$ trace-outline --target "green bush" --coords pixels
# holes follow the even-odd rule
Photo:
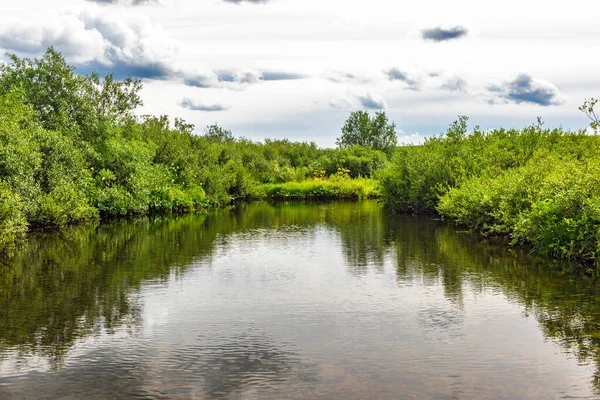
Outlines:
[[[72,183],[69,183],[58,186],[48,193],[43,195],[40,199],[39,206],[39,212],[35,222],[47,226],[57,226],[94,219],[98,218],[98,210],[90,205],[87,200],[85,193]]]
[[[194,127],[177,118],[172,126],[168,115],[135,117],[133,110],[142,103],[139,97],[140,81],[131,79],[120,81],[109,75],[102,79],[96,75],[78,75],[61,54],[50,48],[42,58],[32,60],[11,55],[9,63],[0,65],[0,180],[7,195],[6,221],[21,221],[24,217],[26,224],[12,224],[3,235],[3,242],[10,242],[24,226],[58,226],[103,217],[137,214],[195,211],[244,199],[264,196],[260,184],[271,183],[303,182],[318,170],[327,169],[332,175],[340,168],[348,169],[351,177],[372,176],[386,161],[385,153],[360,147],[332,150],[320,149],[313,143],[268,139],[261,143],[242,138],[235,138],[231,132],[216,125],[208,126],[203,135],[194,134]],[[355,188],[348,182],[334,184],[329,183],[319,190],[331,196],[353,196],[363,190],[361,183]]]
[[[383,200],[389,207],[402,212],[433,212],[486,234],[507,234],[516,243],[528,244],[540,253],[600,265],[600,254],[598,250],[600,220],[597,207],[600,194],[598,161],[600,137],[586,135],[581,132],[566,132],[561,129],[542,129],[541,122],[521,130],[494,130],[484,133],[477,129],[470,135],[466,135],[466,119],[462,118],[451,126],[446,135],[428,140],[422,146],[406,146],[399,149],[389,164],[379,175]]]
[[[27,230],[27,222],[25,217],[21,211],[22,206],[19,197],[11,189],[7,183],[0,181],[0,249],[5,246],[12,243],[15,239],[24,234]]]

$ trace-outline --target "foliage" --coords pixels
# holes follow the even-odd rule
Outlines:
[[[315,143],[293,142],[286,139],[267,139],[262,143],[234,137],[232,132],[217,125],[208,126],[202,135],[194,134],[194,126],[176,118],[173,125],[167,116],[134,115],[135,108],[142,104],[139,94],[141,81],[129,78],[119,82],[112,74],[101,79],[97,74],[79,75],[54,48],[49,48],[42,58],[32,60],[11,55],[9,64],[0,66],[0,181],[3,185],[2,246],[12,242],[27,227],[60,226],[104,217],[203,210],[239,200],[264,196],[259,185],[304,181],[323,171],[323,177],[335,174],[339,168],[347,169],[350,177],[370,177],[388,160],[382,151],[357,146],[341,149],[319,149]],[[385,122],[385,116],[378,116],[379,123]],[[346,191],[339,189],[340,196],[347,196]]]
[[[600,213],[598,215],[600,171],[598,161],[600,138],[579,132],[574,133],[556,129],[544,129],[541,121],[523,129],[480,131],[477,127],[471,135],[466,133],[466,118],[462,117],[450,127],[445,135],[427,140],[424,145],[401,147],[387,168],[379,174],[384,202],[396,211],[437,213],[483,233],[509,235],[514,243],[528,244],[541,253],[600,265]]]
[[[342,135],[335,141],[340,148],[352,147],[357,145],[382,151],[389,155],[394,151],[397,143],[395,124],[388,122],[388,117],[384,111],[380,111],[375,113],[374,117],[371,117],[367,111],[353,111],[346,121],[342,129]]]
[[[364,199],[378,196],[378,191],[377,182],[372,179],[364,178],[350,179],[347,173],[342,170],[339,174],[332,176],[328,179],[319,179],[317,178],[300,182],[290,182],[279,184],[267,184],[260,187],[259,190],[264,197],[275,199],[324,199],[341,198]]]
[[[21,210],[20,203],[20,199],[5,182],[0,182],[0,248],[11,243],[19,236],[23,235],[27,229],[27,221]]]

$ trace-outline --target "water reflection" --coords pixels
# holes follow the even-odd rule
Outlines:
[[[405,396],[468,398],[481,391],[505,398],[585,395],[585,389],[539,388],[557,373],[554,369],[532,372],[525,368],[539,364],[540,351],[526,346],[544,346],[543,342],[517,337],[540,332],[581,364],[594,364],[593,387],[600,392],[600,296],[594,281],[584,277],[574,278],[566,265],[552,263],[460,231],[455,227],[432,219],[385,214],[376,202],[247,204],[209,214],[139,219],[36,235],[0,259],[0,397],[34,397],[41,388],[54,397],[97,394],[102,397],[265,398],[275,392],[290,397],[332,397],[359,398],[377,393],[381,398],[396,398],[400,389]],[[579,382],[577,368],[565,361],[563,381]],[[523,315],[535,318],[537,326],[529,326]],[[506,298],[515,310],[504,305]]]

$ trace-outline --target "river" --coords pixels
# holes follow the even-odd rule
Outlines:
[[[252,203],[207,214],[141,218],[34,234],[0,259],[0,399],[42,398],[85,399],[125,398],[240,399],[411,399],[515,399],[596,398],[600,393],[600,295],[594,279],[574,276],[567,265],[536,257],[494,239],[486,239],[464,232],[459,227],[430,218],[387,214],[376,201],[308,203]]]

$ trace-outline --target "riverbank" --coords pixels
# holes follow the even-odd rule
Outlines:
[[[110,75],[101,80],[97,75],[78,75],[57,51],[50,48],[42,58],[34,60],[14,58],[0,69],[0,248],[10,245],[31,230],[137,215],[201,212],[247,199],[361,199],[381,196],[387,207],[398,212],[437,214],[486,235],[506,235],[515,244],[524,244],[544,255],[576,261],[594,271],[600,266],[600,157],[600,136],[543,127],[541,122],[523,129],[467,130],[467,117],[460,117],[443,136],[427,139],[423,145],[396,147],[392,158],[382,151],[358,145],[333,149],[320,149],[316,144],[279,139],[260,142],[234,137],[231,132],[216,125],[208,126],[202,135],[195,133],[194,126],[178,118],[172,123],[167,116],[139,116],[141,81],[133,79],[120,81]]]
[[[231,132],[216,125],[208,126],[200,136],[193,126],[176,117],[173,123],[168,116],[138,116],[135,112],[142,103],[139,93],[142,87],[141,81],[134,79],[117,80],[111,74],[103,79],[96,75],[78,75],[61,54],[50,48],[42,58],[33,60],[14,57],[0,68],[0,248],[9,245],[32,229],[40,229],[129,216],[206,211],[242,200],[270,197],[361,198],[372,196],[374,182],[367,179],[388,161],[385,152],[359,146],[334,149],[321,149],[313,142],[292,142],[286,139],[269,139],[259,142],[233,136]]]
[[[299,200],[308,199],[363,199],[379,197],[379,190],[378,183],[375,179],[361,178],[353,179],[334,177],[327,179],[315,179],[298,182],[289,182],[278,184],[270,184],[262,185],[257,189],[263,198],[272,199],[295,199]]]
[[[527,245],[540,254],[575,261],[585,266],[589,272],[595,272],[600,265],[600,157],[600,137],[588,135],[583,132],[570,132],[559,129],[544,129],[540,123],[521,129],[498,129],[484,132],[477,129],[468,135],[464,116],[449,128],[445,135],[427,140],[423,145],[400,147],[392,161],[381,175],[382,200],[390,209],[400,212],[437,214],[485,235],[507,235],[512,242]]]

